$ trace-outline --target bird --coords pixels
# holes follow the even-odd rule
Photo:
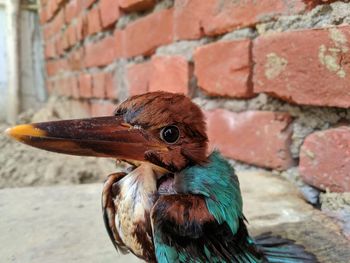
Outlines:
[[[133,96],[118,105],[113,115],[109,116],[18,125],[7,130],[7,134],[20,142],[45,150],[72,155],[106,157],[129,163],[129,168],[122,172],[114,173],[108,176],[104,184],[102,194],[102,214],[108,234],[115,248],[122,253],[130,252],[146,262],[168,263],[177,262],[223,262],[253,263],[258,262],[278,262],[282,263],[317,262],[317,257],[292,240],[266,233],[254,238],[248,232],[246,219],[243,213],[243,202],[238,179],[230,162],[216,150],[209,153],[205,119],[202,110],[185,95],[160,91]]]

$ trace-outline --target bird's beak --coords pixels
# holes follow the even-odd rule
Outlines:
[[[141,129],[134,128],[128,124],[124,123],[122,118],[114,116],[112,117],[102,117],[86,119],[69,120],[48,122],[15,126],[7,130],[6,133],[13,138],[23,143],[42,149],[54,152],[83,156],[109,157],[123,160],[138,161],[145,161],[145,153],[148,151],[167,151],[167,148],[151,136],[147,136],[147,133]]]

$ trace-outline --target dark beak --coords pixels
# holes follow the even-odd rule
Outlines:
[[[124,123],[122,118],[114,116],[112,117],[102,117],[86,119],[69,120],[40,123],[16,126],[7,130],[7,134],[20,142],[42,149],[54,152],[83,156],[109,157],[123,160],[138,161],[145,161],[145,153],[148,151],[167,151],[167,148],[157,140],[147,135],[146,131],[133,127],[128,124]]]

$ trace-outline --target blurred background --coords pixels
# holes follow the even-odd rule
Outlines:
[[[93,116],[111,115],[116,105],[130,96],[150,91],[161,90],[186,94],[205,111],[211,150],[217,148],[232,161],[237,171],[253,178],[268,175],[265,189],[260,185],[254,186],[269,197],[283,180],[291,183],[282,192],[295,187],[299,189],[293,196],[309,206],[312,216],[315,210],[323,223],[333,217],[338,227],[336,239],[346,240],[350,235],[350,63],[350,1],[304,0],[259,0],[0,0],[0,129],[4,130],[14,124]],[[62,212],[68,204],[60,202],[60,193],[81,198],[78,203],[70,203],[72,209],[79,207],[83,210],[81,221],[90,214],[98,218],[83,224],[98,224],[96,228],[104,228],[96,211],[85,212],[86,201],[98,208],[100,184],[108,174],[118,169],[113,160],[65,156],[32,149],[12,141],[0,134],[0,228],[4,234],[0,242],[6,243],[9,238],[18,234],[22,211],[40,200],[47,200],[49,206],[56,204],[61,210],[46,211],[46,216]],[[47,249],[48,254],[38,253],[48,241],[43,238],[36,242],[33,232],[28,234],[22,253],[16,253],[17,241],[0,251],[6,255],[7,262],[56,262],[55,258],[65,258],[65,250],[55,254],[52,247],[61,247],[62,241],[55,240]],[[97,235],[92,231],[89,235],[95,242],[86,262],[109,262],[115,255],[102,229],[103,241],[93,238]],[[343,250],[338,258],[327,262],[349,262],[350,255]],[[36,206],[28,214],[34,224],[34,218],[42,217]],[[111,256],[102,260],[104,252],[96,248],[105,243]],[[69,248],[80,242],[76,235],[70,239]],[[288,222],[295,219],[288,211],[284,210]],[[18,199],[23,194],[29,202],[21,204]],[[66,230],[69,238],[76,223]],[[73,185],[87,184],[84,189]],[[340,247],[348,247],[345,240]],[[43,237],[52,232],[42,232]],[[82,227],[79,235],[86,232]],[[56,222],[60,216],[51,219]],[[67,262],[73,262],[74,255]],[[35,243],[35,248],[28,245]]]

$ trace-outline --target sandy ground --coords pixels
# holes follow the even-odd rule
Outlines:
[[[133,255],[121,256],[115,251],[104,228],[100,205],[101,184],[93,184],[91,185],[42,187],[0,190],[0,248],[1,262],[36,263],[59,263],[63,262],[90,263],[102,262],[107,263],[138,262]],[[245,214],[249,222],[250,233],[255,234],[271,231],[273,234],[296,240],[310,251],[317,255],[321,263],[345,263],[350,261],[350,247],[348,242],[340,232],[338,226],[329,218],[303,201],[290,183],[265,173],[240,173],[240,180],[243,193]]]

